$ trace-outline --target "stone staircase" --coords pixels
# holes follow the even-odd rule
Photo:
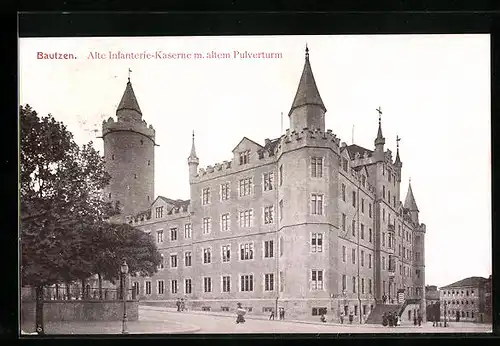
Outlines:
[[[384,313],[395,312],[400,313],[402,306],[403,305],[397,304],[377,304],[371,312],[367,318],[365,322],[367,324],[377,324],[381,325],[382,323],[383,315]]]

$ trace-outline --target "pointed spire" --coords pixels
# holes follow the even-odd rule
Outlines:
[[[399,154],[399,141],[402,139],[397,135],[396,141],[397,143],[397,152],[395,162],[396,166],[397,165],[401,164],[401,162]]]
[[[295,97],[289,113],[289,117],[292,114],[293,110],[301,106],[308,105],[316,105],[322,108],[325,113],[327,108],[324,105],[318,90],[313,74],[309,60],[309,49],[306,43],[305,54],[305,62],[303,70]]]
[[[377,136],[375,140],[375,145],[376,147],[380,145],[382,145],[382,147],[385,143],[385,139],[382,134],[381,119],[382,112],[380,106],[379,108],[375,110],[378,112],[379,119],[378,120],[378,129]]]
[[[188,162],[189,164],[193,163],[198,164],[199,162],[199,160],[196,154],[195,144],[195,140],[194,131],[193,129],[192,136],[192,146],[190,154],[188,158]]]
[[[131,70],[129,68],[129,75],[125,90],[120,102],[117,108],[116,112],[118,120],[125,119],[129,120],[131,118],[136,120],[140,120],[142,116],[142,112],[140,108],[136,97],[130,81],[130,74]]]
[[[411,179],[410,177],[408,190],[404,204],[404,208],[410,209],[408,210],[410,211],[419,211],[413,194],[411,186]]]

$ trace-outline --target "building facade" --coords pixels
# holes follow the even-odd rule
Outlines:
[[[446,316],[448,321],[490,322],[492,321],[491,308],[491,277],[488,279],[481,277],[470,277],[440,288],[440,306],[442,319]]]
[[[290,128],[278,138],[265,140],[264,146],[244,137],[233,150],[230,160],[200,168],[195,148],[194,134],[188,165],[191,200],[174,200],[160,196],[146,207],[147,197],[153,193],[149,169],[132,181],[137,164],[144,165],[147,159],[154,163],[154,132],[148,143],[151,147],[140,158],[135,129],[129,131],[135,160],[125,161],[119,166],[108,166],[115,183],[112,196],[120,196],[125,209],[126,222],[153,235],[164,260],[157,274],[150,278],[133,278],[132,283],[141,299],[163,301],[173,306],[177,298],[187,298],[189,308],[216,311],[233,310],[239,301],[252,313],[266,313],[272,310],[284,309],[287,315],[316,315],[326,308],[328,315],[353,312],[356,320],[366,317],[384,295],[391,302],[397,301],[397,292],[404,292],[406,297],[419,298],[425,317],[425,225],[419,222],[419,211],[410,185],[404,203],[400,200],[400,190],[402,163],[398,149],[394,160],[389,149],[385,150],[380,116],[373,151],[357,145],[346,145],[330,130],[325,129],[326,110],[315,82],[307,48],[305,62],[296,94],[289,113]],[[142,125],[137,104],[136,116],[122,120],[128,122],[125,128]],[[133,105],[127,98],[136,100],[129,82],[121,103]],[[116,147],[105,141],[105,161],[110,160]],[[126,199],[128,182],[135,193],[136,199]],[[125,158],[127,145],[123,144],[118,150]],[[109,119],[103,126],[118,124]],[[122,143],[127,143],[125,130]],[[129,177],[121,184],[123,175]]]

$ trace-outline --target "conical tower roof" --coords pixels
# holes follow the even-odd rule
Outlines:
[[[140,108],[133,89],[130,80],[127,83],[126,88],[123,95],[121,100],[117,108],[117,113],[123,110],[128,110],[137,112],[138,114],[142,116],[142,112]]]
[[[382,131],[381,120],[381,116],[382,112],[380,106],[377,110],[379,113],[378,129],[377,136],[374,142],[376,146],[385,144],[385,139],[383,136]]]
[[[199,160],[196,154],[195,143],[194,131],[193,130],[192,137],[192,146],[190,154],[188,158],[188,163],[198,163],[199,161]]]
[[[411,211],[419,211],[413,194],[411,186],[411,181],[409,184],[408,190],[404,204],[404,208],[406,208],[410,210]]]
[[[293,110],[301,106],[308,105],[315,105],[320,106],[326,113],[326,108],[322,100],[317,87],[312,70],[309,59],[309,51],[306,45],[305,63],[303,70],[295,97],[289,113],[289,117],[293,111]]]

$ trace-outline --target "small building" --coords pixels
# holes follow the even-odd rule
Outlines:
[[[445,315],[449,321],[489,322],[491,322],[491,279],[487,279],[482,277],[470,277],[440,288],[440,313],[442,319]],[[489,286],[489,294],[486,293]],[[489,305],[487,301],[489,298]]]

